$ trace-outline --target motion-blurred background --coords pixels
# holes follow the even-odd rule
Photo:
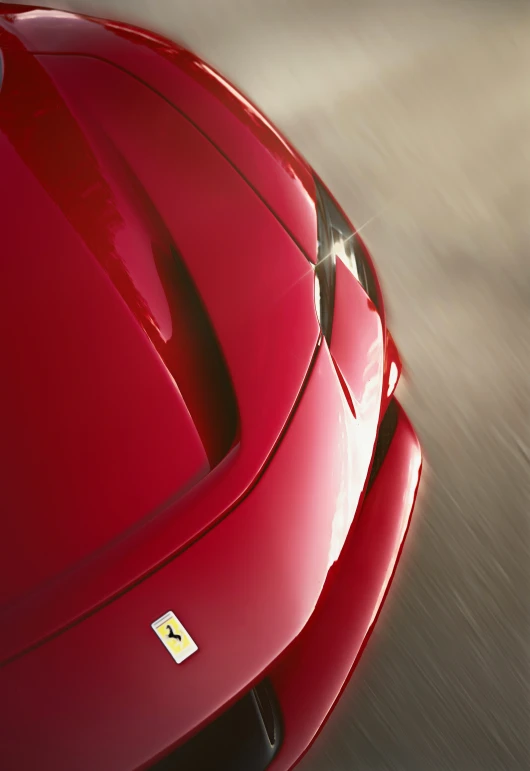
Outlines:
[[[300,766],[301,771],[524,771],[530,764],[530,0],[69,0],[45,1],[41,4],[134,22],[182,42],[207,59],[250,95],[305,155],[334,192],[372,249],[383,285],[393,330],[407,369],[408,381],[399,392],[420,434],[427,459],[423,490],[401,567],[371,643],[340,704]]]

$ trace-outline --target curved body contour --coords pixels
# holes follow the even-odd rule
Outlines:
[[[3,240],[0,289],[4,352],[2,471],[4,538],[0,547],[0,690],[1,694],[0,765],[3,769],[98,769],[102,771],[155,768],[229,713],[245,694],[255,694],[263,726],[268,721],[256,686],[266,681],[277,728],[267,759],[257,751],[255,768],[290,769],[311,743],[341,691],[371,631],[397,563],[413,507],[421,469],[421,453],[415,433],[393,394],[402,366],[388,329],[375,272],[372,297],[339,257],[334,272],[332,333],[323,335],[315,308],[315,265],[319,266],[319,190],[326,190],[302,158],[252,104],[198,57],[159,36],[114,22],[0,3],[0,151]],[[190,636],[197,648],[180,664],[178,651]],[[161,639],[151,624],[173,612]],[[222,768],[239,767],[228,758]]]

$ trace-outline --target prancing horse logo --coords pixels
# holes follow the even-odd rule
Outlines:
[[[181,643],[182,639],[181,635],[177,634],[175,634],[173,628],[169,625],[167,625],[166,628],[168,631],[167,637],[171,639],[174,639]]]
[[[176,663],[180,664],[199,649],[197,645],[181,622],[172,611],[169,611],[151,624],[153,630],[168,652]]]

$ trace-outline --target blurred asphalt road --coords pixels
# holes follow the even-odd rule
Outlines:
[[[394,334],[410,376],[400,392],[421,436],[427,459],[423,491],[401,567],[371,643],[340,704],[299,768],[303,771],[524,771],[530,764],[530,0],[186,0],[59,0],[42,3],[136,22],[184,42],[214,64],[254,99],[316,167],[358,226],[368,221],[363,235],[374,254],[386,294]]]

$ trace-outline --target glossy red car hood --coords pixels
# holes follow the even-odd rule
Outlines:
[[[319,333],[313,305],[313,278],[309,263],[282,225],[234,167],[185,116],[152,90],[118,68],[93,58],[31,55],[6,32],[0,39],[4,53],[5,76],[0,97],[0,153],[2,169],[3,250],[0,311],[4,331],[3,425],[1,454],[3,509],[9,516],[0,548],[2,602],[10,612],[13,600],[81,564],[84,570],[105,549],[117,548],[198,484],[205,501],[199,512],[180,516],[165,549],[173,554],[233,504],[255,479],[285,425],[308,369]]]
[[[10,659],[85,616],[170,561],[242,502],[261,476],[286,430],[317,356],[320,333],[314,306],[313,263],[316,259],[316,221],[313,178],[307,165],[249,103],[195,56],[147,32],[61,13],[30,10],[18,13],[0,16],[0,45],[4,61],[4,80],[0,94],[1,209],[4,225],[0,314],[6,331],[6,373],[1,385],[5,427],[2,446],[2,486],[9,530],[0,547],[2,597],[0,659]],[[355,471],[350,500],[360,500],[374,446],[382,393],[389,394],[384,322],[352,274],[338,261],[331,359],[356,419],[348,439]],[[273,505],[264,522],[271,542],[283,537],[284,523]],[[320,537],[318,511],[307,525],[325,565],[329,547]],[[333,368],[324,378],[315,366],[314,392],[336,375]],[[326,413],[318,416],[319,436],[325,442]],[[304,458],[294,472],[303,484]],[[318,591],[310,589],[306,605],[316,602]],[[341,525],[341,533],[355,515],[352,509]]]

